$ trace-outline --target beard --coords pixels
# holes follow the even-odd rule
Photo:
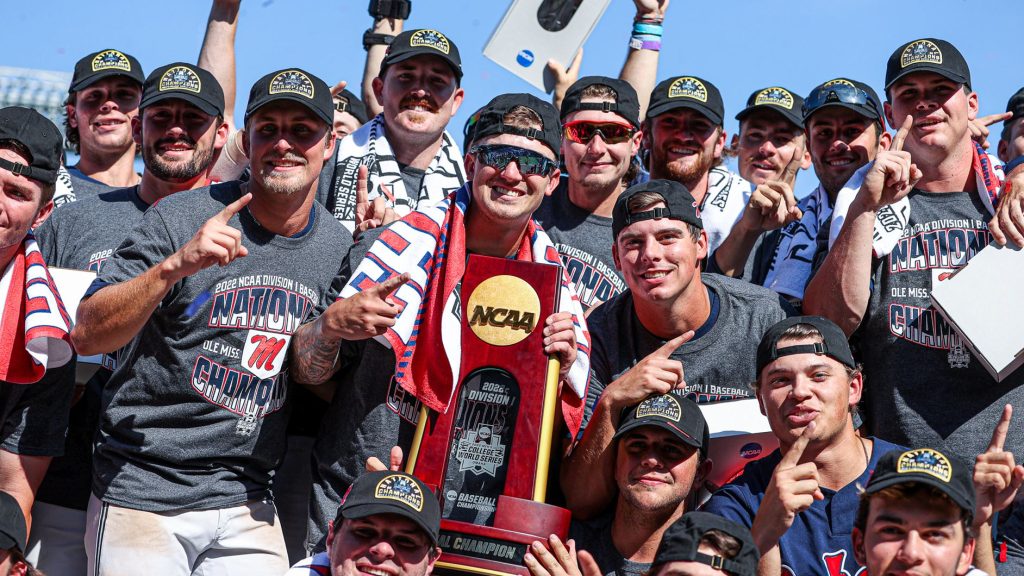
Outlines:
[[[161,180],[169,182],[187,182],[197,177],[210,166],[213,156],[212,146],[201,146],[187,136],[176,140],[166,139],[159,140],[151,146],[143,147],[143,158],[146,170],[150,172]],[[183,142],[193,147],[193,153],[191,159],[187,161],[171,162],[165,161],[157,151],[160,146],[176,142]]]
[[[309,188],[309,182],[304,182],[302,177],[297,174],[275,174],[272,169],[262,172],[258,175],[261,187],[265,190],[275,195],[286,196],[305,190]],[[289,154],[280,159],[283,160],[297,162],[305,165],[305,159],[301,156]]]
[[[680,160],[668,161],[664,149],[654,149],[651,153],[651,178],[662,178],[672,180],[680,183],[692,190],[699,181],[711,170],[715,163],[714,153],[702,148],[692,160]]]

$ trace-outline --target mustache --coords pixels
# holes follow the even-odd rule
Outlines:
[[[420,106],[428,109],[431,111],[435,111],[439,108],[432,99],[420,96],[407,96],[400,101],[400,107],[403,108],[415,106]]]
[[[291,153],[287,153],[281,156],[276,156],[268,158],[267,157],[265,161],[271,162],[276,161],[282,161],[293,162],[304,165],[308,163],[303,156],[296,154]]]
[[[183,144],[194,148],[196,144],[196,141],[187,135],[183,135],[176,138],[164,138],[160,139],[154,143],[154,148],[158,148],[166,145]]]

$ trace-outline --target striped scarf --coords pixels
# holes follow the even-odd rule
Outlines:
[[[31,384],[39,381],[47,369],[62,366],[70,360],[73,353],[70,340],[71,320],[55,287],[33,235],[29,232],[22,244],[22,250],[13,257],[0,278],[0,381],[18,384]]]
[[[461,312],[457,288],[465,271],[466,255],[464,219],[472,198],[467,184],[436,205],[415,211],[390,226],[371,247],[338,298],[347,298],[403,272],[410,272],[411,280],[397,289],[390,299],[405,305],[393,327],[375,340],[394,351],[396,360],[395,378],[401,386],[433,410],[446,413],[453,399],[461,363]],[[557,309],[573,313],[578,355],[568,374],[568,385],[561,392],[563,416],[574,437],[580,427],[590,368],[590,337],[587,330],[582,307],[563,268]],[[560,265],[559,256],[548,236],[531,219],[515,259]],[[437,361],[441,354],[448,361]]]

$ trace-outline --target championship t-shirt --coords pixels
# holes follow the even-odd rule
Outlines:
[[[269,482],[285,447],[288,347],[292,334],[317,309],[323,309],[332,279],[337,275],[351,238],[343,228],[314,202],[309,229],[294,237],[278,236],[263,228],[245,208],[230,219],[229,225],[241,231],[248,254],[224,266],[212,265],[174,284],[137,335],[125,348],[121,362],[103,391],[103,409],[94,461],[93,491],[103,502],[148,511],[219,509],[269,497]],[[152,207],[105,264],[89,292],[136,277],[183,247],[202,225],[241,195],[238,181],[171,195]]]
[[[623,557],[622,553],[615,547],[611,532],[613,519],[613,513],[608,513],[593,520],[587,521],[574,520],[570,525],[569,538],[575,540],[577,549],[589,552],[597,563],[604,576],[643,576],[651,569],[651,564],[632,561]]]

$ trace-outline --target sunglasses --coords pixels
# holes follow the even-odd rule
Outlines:
[[[636,132],[631,125],[609,122],[595,122],[583,120],[578,120],[564,124],[563,129],[564,136],[569,140],[576,143],[588,144],[599,133],[604,142],[610,144],[617,144],[630,140]]]
[[[480,145],[469,151],[484,165],[503,171],[510,163],[515,162],[520,172],[525,175],[550,176],[558,167],[557,162],[546,157],[537,152],[510,145]]]
[[[805,118],[824,105],[829,104],[841,103],[864,106],[868,106],[872,109],[878,111],[879,107],[875,100],[863,90],[846,84],[833,84],[814,89],[804,102],[802,111]]]

